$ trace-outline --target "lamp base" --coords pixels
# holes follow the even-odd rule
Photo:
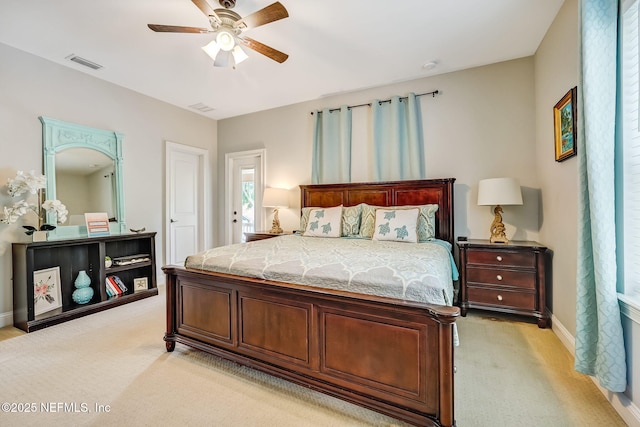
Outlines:
[[[499,204],[494,209],[494,214],[495,216],[490,228],[491,235],[490,240],[491,243],[509,243],[505,233],[505,227],[502,220],[501,212],[504,212]]]
[[[282,234],[283,230],[280,225],[278,215],[278,209],[274,209],[274,217],[272,223],[272,227],[269,231],[269,233],[276,234]]]

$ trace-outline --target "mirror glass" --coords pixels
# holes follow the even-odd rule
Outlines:
[[[65,204],[69,212],[68,225],[85,225],[84,212],[106,212],[112,222],[117,221],[115,174],[115,163],[110,157],[98,151],[85,148],[72,148],[55,153],[56,198]]]

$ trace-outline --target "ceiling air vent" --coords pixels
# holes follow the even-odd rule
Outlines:
[[[90,61],[74,54],[72,54],[64,58],[79,64],[90,68],[94,70],[98,70],[102,68],[103,68],[103,66],[96,63]]]
[[[201,112],[209,112],[214,110],[214,108],[208,106],[202,103],[196,103],[198,104],[189,105],[189,109],[190,108],[197,110]]]

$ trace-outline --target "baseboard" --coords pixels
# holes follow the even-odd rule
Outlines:
[[[10,312],[0,313],[0,327],[10,326],[13,325],[13,313],[12,311]]]
[[[589,377],[625,422],[631,427],[640,427],[640,410],[627,396],[622,393],[615,393],[603,388],[594,377]],[[552,315],[552,329],[556,335],[574,357],[575,355],[575,338],[556,317]]]
[[[568,349],[572,356],[575,356],[575,338],[553,314],[551,318],[552,329],[553,331],[567,349]]]

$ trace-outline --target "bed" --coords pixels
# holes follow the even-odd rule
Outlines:
[[[177,342],[196,348],[413,424],[428,426],[455,426],[453,363],[455,322],[460,310],[452,306],[450,293],[443,291],[438,303],[422,302],[419,297],[403,297],[411,288],[405,286],[393,293],[382,296],[375,290],[353,292],[351,281],[346,285],[327,286],[316,274],[296,282],[287,271],[266,275],[260,271],[242,277],[231,267],[220,267],[218,271],[206,270],[207,252],[190,256],[189,267],[165,266],[163,270],[167,277],[167,330],[164,338],[167,351],[173,351]],[[358,206],[362,203],[380,207],[436,204],[438,208],[435,214],[435,237],[449,244],[449,251],[453,242],[453,178],[413,181],[312,185],[301,185],[301,208],[312,207]],[[309,253],[307,239],[332,243],[340,240],[312,237],[284,236],[245,244],[242,248],[247,258],[255,258],[269,245],[276,245],[278,255],[286,244],[301,245],[297,252]],[[236,255],[230,255],[235,266],[244,260]],[[358,250],[358,238],[347,245]],[[350,271],[348,277],[357,277],[357,272]],[[403,248],[412,244],[395,243]],[[215,253],[228,251],[226,246]],[[280,261],[271,264],[287,264]]]

